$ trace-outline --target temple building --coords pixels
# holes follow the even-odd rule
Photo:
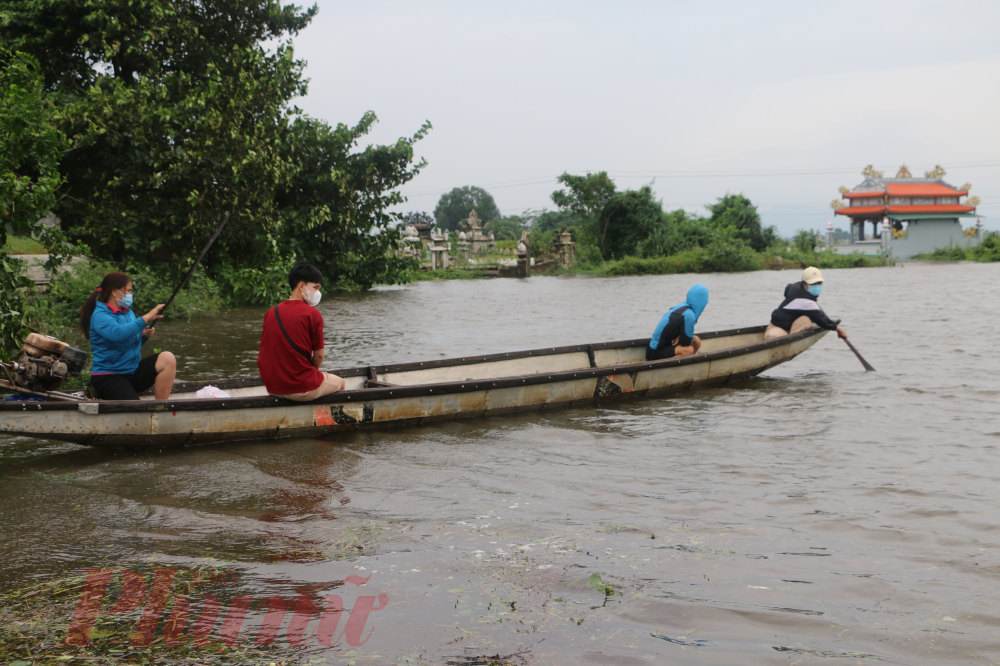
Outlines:
[[[848,202],[848,206],[836,209],[835,214],[847,217],[851,222],[851,239],[850,243],[835,245],[835,251],[845,254],[857,251],[870,255],[890,255],[898,259],[907,259],[919,253],[928,253],[941,247],[975,245],[982,238],[981,221],[973,234],[963,230],[961,218],[975,217],[975,207],[962,204],[960,199],[968,195],[968,191],[956,189],[939,178],[882,178],[869,176],[859,185],[842,195]],[[871,235],[866,234],[867,223],[871,223]]]

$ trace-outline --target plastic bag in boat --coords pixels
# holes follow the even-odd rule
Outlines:
[[[214,386],[206,386],[196,392],[195,397],[199,399],[206,398],[228,398],[233,397],[225,391]]]

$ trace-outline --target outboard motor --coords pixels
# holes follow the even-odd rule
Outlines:
[[[45,391],[58,382],[70,377],[79,376],[86,363],[87,353],[52,337],[36,333],[30,333],[22,344],[22,355],[18,362],[7,365],[12,370],[15,384],[33,391]]]

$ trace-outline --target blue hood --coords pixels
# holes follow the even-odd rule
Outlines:
[[[694,314],[697,320],[705,309],[709,301],[709,292],[707,288],[699,283],[689,289],[686,302],[690,307]]]

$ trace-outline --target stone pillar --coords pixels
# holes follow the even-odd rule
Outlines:
[[[572,235],[569,231],[563,230],[558,235],[558,248],[557,252],[560,268],[568,270],[573,268],[575,261],[575,242],[572,241]]]
[[[430,251],[432,255],[431,263],[433,271],[438,267],[445,269],[449,267],[449,258],[448,254],[449,248],[449,244],[447,236],[443,233],[432,233],[431,240]]]
[[[891,222],[888,217],[882,219],[881,234],[882,248],[884,256],[889,256],[891,252],[892,227]]]
[[[530,277],[531,267],[531,261],[528,242],[523,236],[522,239],[518,244],[517,249],[517,277],[522,278]]]
[[[826,239],[827,249],[832,249],[834,245],[834,225],[832,221],[828,221],[827,226]]]
[[[982,242],[984,235],[984,224],[981,217],[977,219],[975,236],[978,242]]]

